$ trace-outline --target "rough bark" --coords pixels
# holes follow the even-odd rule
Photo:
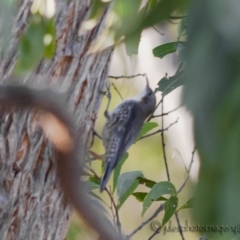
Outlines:
[[[36,116],[35,112],[16,110],[10,111],[1,111],[0,122],[0,197],[0,239],[64,239],[67,229],[71,212],[71,206],[64,198],[57,182],[55,170],[55,158],[53,148],[46,139],[36,121]],[[73,116],[79,127],[79,132],[86,143],[96,118],[102,96],[100,90],[104,89],[109,66],[112,49],[108,49],[100,53],[89,54],[89,50],[101,31],[105,18],[105,13],[99,23],[92,31],[80,36],[79,31],[81,24],[88,17],[91,0],[76,0],[72,1],[58,1],[56,14],[57,36],[57,48],[53,60],[45,60],[40,63],[36,70],[20,81],[24,84],[29,84],[35,87],[42,87],[47,85],[58,92],[64,92],[69,102],[69,111],[73,112]],[[17,44],[26,27],[30,14],[31,0],[18,1],[18,9],[13,28],[13,34],[6,57],[0,62],[0,70],[1,82],[7,82],[12,73],[17,57]]]

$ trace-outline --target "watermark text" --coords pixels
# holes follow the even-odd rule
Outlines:
[[[187,232],[218,232],[221,234],[223,234],[225,232],[231,232],[235,234],[236,234],[240,233],[240,224],[234,225],[210,225],[190,224],[188,220],[184,221],[186,222],[180,226],[174,225],[172,224],[171,220],[168,222],[169,223],[162,228],[161,227],[161,222],[156,220],[155,220],[151,222],[150,226],[153,231],[159,230],[163,232],[165,236],[165,234],[173,232],[180,232],[178,231]]]

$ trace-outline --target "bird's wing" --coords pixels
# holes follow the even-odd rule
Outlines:
[[[101,192],[104,188],[110,176],[112,171],[115,167],[121,158],[136,138],[144,122],[144,118],[141,113],[141,110],[136,101],[129,100],[127,104],[126,103],[119,105],[117,109],[115,109],[107,123],[105,127],[103,132],[104,138],[104,144],[106,149],[105,172],[101,184]]]

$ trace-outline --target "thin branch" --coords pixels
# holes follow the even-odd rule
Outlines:
[[[152,27],[157,33],[158,33],[163,36],[165,35],[159,31],[153,24]]]
[[[181,235],[182,240],[186,240],[185,239],[182,229],[179,217],[177,212],[175,212],[175,215],[178,227],[180,235]]]
[[[179,118],[177,118],[177,120],[169,125],[169,126],[163,129],[160,129],[152,133],[145,135],[138,139],[139,140],[149,137],[158,133],[166,131],[171,127],[178,122]]]
[[[146,76],[145,72],[144,74],[140,74],[139,72],[139,74],[127,76],[122,76],[124,75],[120,76],[108,76],[108,78],[119,79],[124,78],[129,79],[134,78],[139,76],[146,77]]]
[[[106,119],[109,119],[110,117],[110,115],[108,111],[110,105],[111,99],[110,85],[107,83],[106,88],[106,95],[108,99],[106,110],[104,111],[104,115]]]
[[[161,103],[162,103],[163,99],[161,99],[157,104],[153,112],[148,118],[146,122],[149,122],[152,118],[154,113]]]
[[[196,150],[195,146],[194,149],[192,152],[191,163],[190,161],[189,167],[187,173],[188,173],[186,178],[181,186],[177,192],[178,193],[180,193],[185,186],[190,176],[190,173],[192,165],[194,161],[194,157]]]
[[[175,75],[181,70],[183,66],[183,62],[182,61],[179,65],[178,69],[176,70]]]
[[[102,140],[101,136],[93,129],[92,132],[92,139],[89,147],[88,148],[88,149],[92,148],[92,147],[94,143],[94,138],[95,136]]]
[[[126,240],[128,240],[135,234],[139,231],[147,224],[151,221],[158,216],[158,215],[163,209],[163,205],[160,205],[158,209],[156,210],[152,216],[145,221],[141,223],[141,225],[139,226],[126,237]]]
[[[94,129],[93,132],[94,130],[94,135],[100,139],[101,141],[102,139],[102,138]]]
[[[176,19],[172,19],[168,18],[169,19],[166,19],[169,23],[174,24],[175,24],[175,25],[179,23],[180,22],[176,22],[176,23],[171,20],[175,20]],[[176,20],[178,20],[177,18]]]
[[[97,179],[101,179],[101,177],[90,167],[86,165],[83,167],[87,168],[90,172],[92,172]]]
[[[154,232],[148,239],[149,240],[154,239],[152,238],[161,232],[161,228],[163,227],[159,226]]]
[[[168,115],[173,112],[177,110],[182,107],[182,104],[172,110],[168,112],[157,115],[153,115],[152,118],[160,117]]]
[[[162,131],[161,134],[162,146],[163,152],[163,156],[165,165],[166,173],[167,173],[167,177],[168,181],[170,181],[170,177],[168,165],[167,160],[165,146],[165,144],[164,135]],[[162,114],[164,111],[164,96],[162,96]],[[161,119],[162,127],[164,127],[164,118],[162,117]]]
[[[121,225],[119,216],[117,204],[115,202],[113,197],[110,192],[107,188],[106,186],[105,190],[107,193],[111,201],[111,203],[114,207],[115,212],[116,216],[116,224],[119,232],[121,235]],[[91,172],[93,173],[96,178],[101,179],[101,177],[90,167],[86,165],[85,167]],[[114,218],[114,213],[113,216]]]
[[[118,94],[122,101],[123,100],[124,100],[121,94],[114,83],[112,83],[112,85],[114,89]]]
[[[118,230],[118,231],[121,235],[121,226],[118,210],[118,208],[113,198],[113,197],[110,192],[106,187],[105,190],[107,193],[114,207],[116,216],[116,223]]]
[[[93,161],[97,160],[104,161],[105,159],[105,154],[100,155],[91,150],[88,150],[89,156],[89,160],[88,158],[85,162]]]
[[[161,132],[162,145],[164,161],[167,175],[168,181],[170,181],[170,175],[167,161],[165,145],[164,134],[165,133]],[[176,212],[175,211],[175,216],[177,221],[178,227],[180,230],[180,234],[182,238],[182,240],[184,240],[184,236],[182,231],[180,221]],[[162,114],[164,111],[164,95],[162,98]],[[162,121],[162,128],[164,125],[164,119],[163,115],[161,119]],[[156,232],[154,236],[159,233],[161,232]]]

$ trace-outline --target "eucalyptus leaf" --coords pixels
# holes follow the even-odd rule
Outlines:
[[[91,181],[87,181],[85,184],[85,185],[87,188],[89,192],[95,189],[98,189],[99,187],[99,185]]]
[[[141,171],[135,171],[131,172],[126,172],[120,175],[117,182],[117,192],[119,203],[119,209],[126,200],[133,192],[137,187],[139,185],[139,181],[136,179],[141,176],[143,177],[143,175]]]
[[[142,127],[141,130],[136,139],[136,141],[148,132],[157,127],[158,127],[158,123],[154,122],[145,122]]]
[[[15,67],[15,74],[22,74],[31,70],[35,68],[39,64],[43,57],[49,58],[53,56],[55,49],[55,24],[53,19],[48,19],[38,14],[33,15],[27,28],[25,32],[21,38],[19,44],[19,54],[18,61]]]
[[[178,44],[178,42],[172,42],[164,44],[163,44],[159,46],[154,48],[153,51],[153,55],[156,57],[162,58],[167,55],[171,53],[172,53],[176,52]]]
[[[142,177],[139,177],[138,179],[140,184],[143,184],[148,187],[151,188],[156,184],[156,182]]]
[[[168,194],[172,196],[176,196],[176,190],[174,186],[171,182],[165,181],[164,182],[160,182],[154,185],[150,191],[146,196],[144,199],[143,203],[142,216],[143,216],[147,209],[152,205],[152,201],[155,201],[162,196],[166,194]]]
[[[135,192],[131,194],[140,202],[143,202],[144,200],[144,199],[148,193],[146,192]],[[167,199],[168,198],[161,197],[155,200],[158,201],[166,201]]]
[[[163,78],[159,81],[158,86],[155,90],[155,92],[160,91],[161,91],[164,96],[165,96],[177,88],[185,84],[185,71],[181,71],[179,72],[173,76],[168,78],[166,77]]]
[[[89,178],[89,182],[90,181],[98,185],[100,185],[100,179],[93,175],[94,176],[90,176]]]
[[[113,176],[113,192],[114,194],[117,185],[117,181],[121,171],[121,169],[124,163],[127,159],[129,156],[129,154],[127,153],[125,153],[122,158],[121,158],[114,171]]]
[[[178,211],[188,208],[193,208],[193,206],[194,198],[190,198],[185,204],[178,209]]]
[[[172,196],[165,202],[164,206],[164,210],[165,212],[162,222],[162,227],[167,223],[175,212],[177,208],[178,204],[178,198],[176,196]]]

